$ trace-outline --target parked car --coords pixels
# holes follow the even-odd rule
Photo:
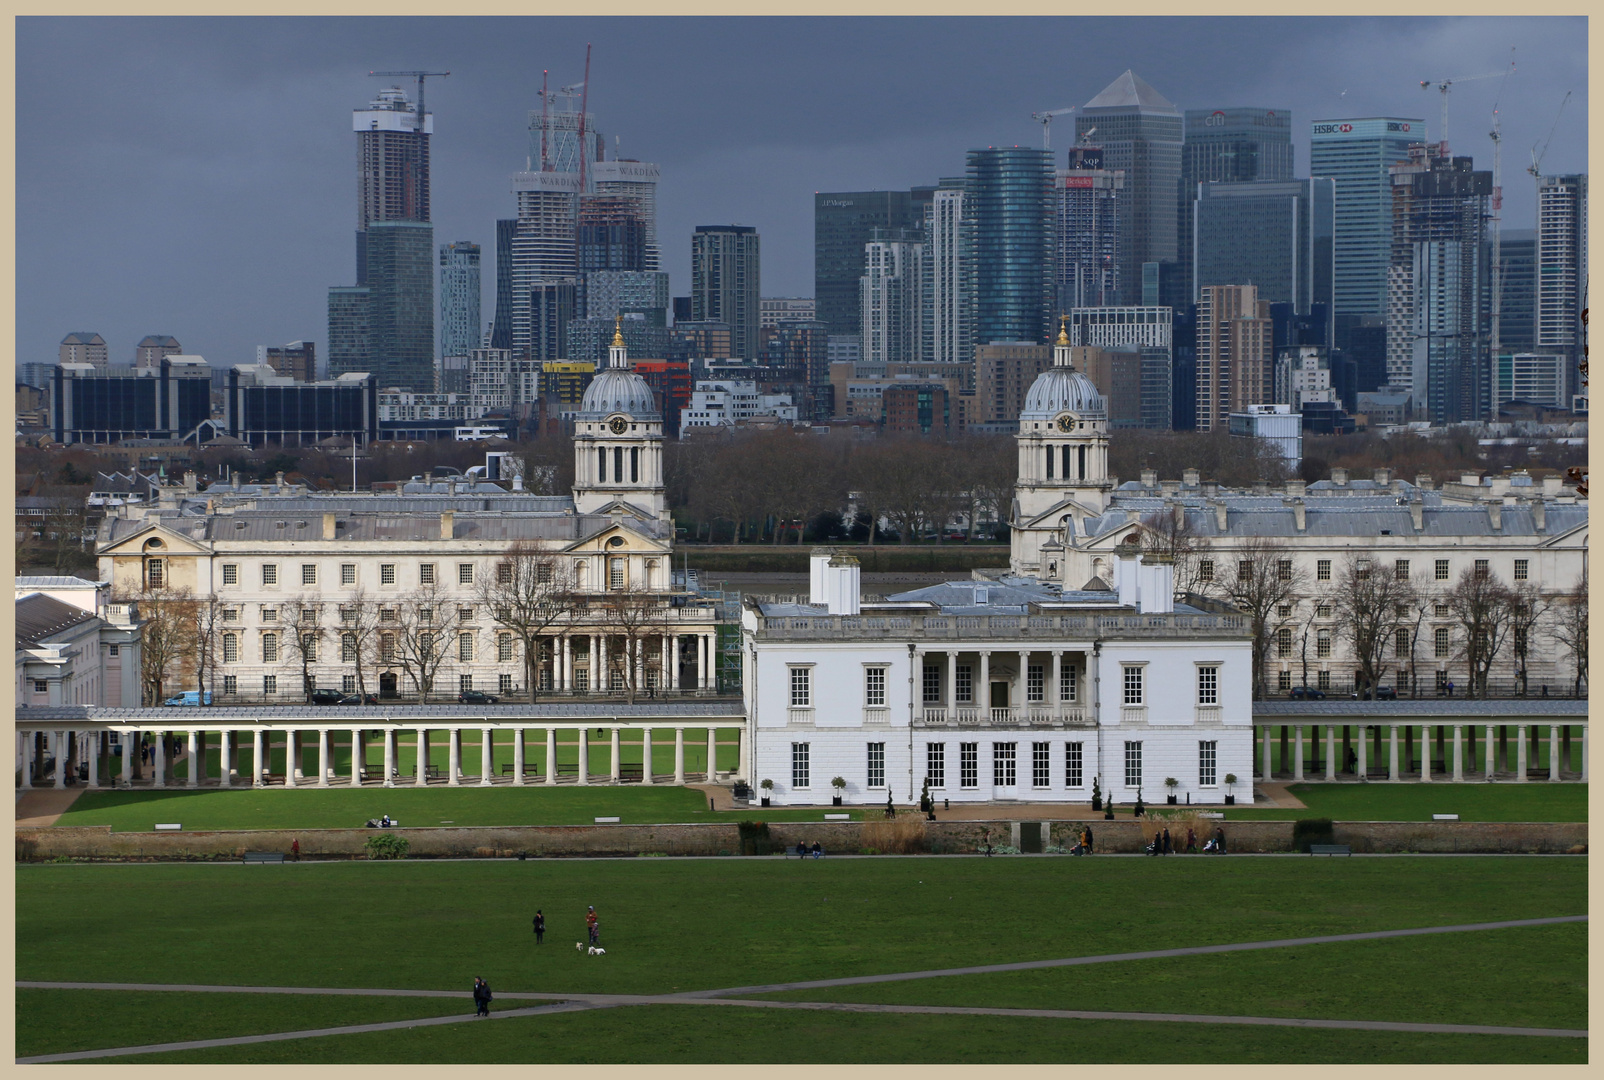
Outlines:
[[[327,689],[314,689],[310,696],[311,703],[317,705],[337,705],[343,703],[345,695],[342,691]]]
[[[369,693],[370,694],[353,694],[342,697],[338,704],[344,706],[371,705],[379,705],[379,699],[377,695]]]
[[[1325,692],[1316,688],[1300,686],[1292,689],[1289,696],[1292,700],[1323,700],[1326,696]]]
[[[1395,701],[1399,699],[1395,686],[1377,685],[1372,692],[1368,691],[1362,693],[1357,691],[1350,696],[1355,699]]]
[[[163,701],[163,706],[198,706],[202,704],[202,693],[198,691],[186,691]],[[204,705],[212,705],[212,691],[204,691]]]
[[[499,698],[477,690],[465,690],[460,692],[457,699],[460,704],[480,705],[497,703]]]

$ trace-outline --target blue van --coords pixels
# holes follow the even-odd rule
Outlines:
[[[163,701],[163,706],[198,706],[202,704],[202,695],[200,691],[188,691]],[[204,694],[204,705],[212,705],[212,692],[207,690]]]

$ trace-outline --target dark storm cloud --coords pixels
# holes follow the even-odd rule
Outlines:
[[[95,329],[107,338],[114,362],[129,362],[139,336],[168,332],[215,363],[251,362],[255,345],[326,339],[326,287],[353,280],[355,154],[348,115],[384,84],[367,70],[424,67],[453,73],[428,85],[434,135],[434,214],[437,242],[468,239],[485,246],[487,288],[495,218],[513,215],[507,177],[525,164],[527,116],[546,67],[554,86],[581,80],[586,41],[594,43],[590,109],[624,156],[660,163],[659,241],[676,293],[688,289],[689,235],[695,224],[754,224],[762,234],[765,295],[812,295],[812,192],[904,187],[962,173],[969,147],[1040,143],[1030,112],[1083,104],[1129,66],[1182,109],[1252,104],[1293,110],[1299,175],[1306,175],[1308,120],[1382,114],[1424,117],[1436,138],[1440,98],[1418,81],[1502,69],[1516,46],[1517,76],[1463,83],[1451,95],[1450,135],[1456,150],[1491,166],[1490,110],[1501,93],[1506,228],[1532,228],[1531,146],[1545,138],[1566,90],[1575,90],[1543,164],[1545,173],[1586,170],[1586,21],[1581,19],[447,19],[19,19],[17,37],[18,361],[53,359],[66,331]],[[1053,144],[1067,147],[1072,123],[1064,116]]]

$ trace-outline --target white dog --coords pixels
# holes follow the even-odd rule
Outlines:
[[[605,955],[605,949],[603,948],[593,946],[588,948],[588,954],[594,956],[601,955]]]
[[[576,950],[582,950],[585,948],[584,944],[580,942],[575,943]]]

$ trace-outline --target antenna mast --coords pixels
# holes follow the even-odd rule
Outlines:
[[[579,148],[580,176],[579,191],[583,195],[586,191],[587,159],[587,150],[585,142],[587,113],[589,73],[591,52],[591,44],[587,43],[584,82],[581,97],[581,109],[578,133],[579,137]]]
[[[542,110],[539,171],[549,171],[547,142],[549,123],[549,98],[547,86],[549,70],[543,68],[543,79],[541,95],[542,103]]]

